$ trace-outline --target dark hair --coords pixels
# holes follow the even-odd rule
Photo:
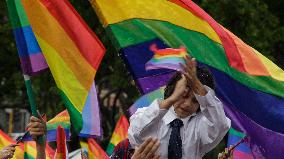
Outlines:
[[[214,81],[212,75],[209,70],[205,67],[197,67],[196,73],[198,78],[202,84],[207,86],[213,89],[214,89]],[[182,77],[182,73],[180,72],[176,72],[168,82],[166,87],[165,90],[164,95],[164,99],[166,99],[171,96],[174,91],[176,84]]]

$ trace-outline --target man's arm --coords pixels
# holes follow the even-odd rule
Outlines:
[[[33,139],[36,140],[36,146],[37,151],[37,155],[36,159],[45,159],[46,157],[46,151],[45,153],[46,145],[46,137],[45,139],[46,131],[46,123],[41,117],[40,119],[33,116],[30,118],[30,122],[27,127],[29,132]],[[44,137],[43,142],[40,142],[37,140],[36,139],[42,135]]]
[[[228,119],[225,115],[222,102],[216,97],[214,91],[210,88],[206,86],[205,87],[208,93],[205,96],[195,95],[200,105],[201,112],[203,116],[200,119],[198,130],[198,132],[200,135],[201,140],[200,149],[202,154],[204,154],[208,152],[216,146],[223,138],[229,129],[231,125],[230,119]]]

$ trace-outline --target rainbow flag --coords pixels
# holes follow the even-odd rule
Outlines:
[[[88,141],[88,158],[91,159],[109,159],[109,158],[105,152],[96,142],[93,138],[89,138]]]
[[[56,141],[56,137],[57,135],[56,130],[58,126],[60,126],[64,129],[66,136],[66,140],[69,140],[70,136],[70,117],[67,110],[64,110],[46,123],[47,125],[47,140],[50,141]]]
[[[180,64],[185,64],[185,62],[184,58],[188,55],[185,48],[183,47],[182,47],[179,49],[168,48],[164,49],[158,49],[156,45],[154,43],[150,48],[150,50],[154,52],[154,56],[145,64],[145,69],[148,70],[165,68],[166,69],[171,69],[179,71],[180,71],[184,70],[180,67]]]
[[[11,144],[15,144],[16,142],[1,130],[0,131],[0,150],[6,146],[10,145]],[[16,149],[15,153],[12,159],[23,159],[24,155],[24,148],[23,144],[20,144],[20,146],[17,146]]]
[[[216,94],[224,103],[224,108],[234,127],[239,130],[250,136],[253,147],[252,152],[254,156],[258,155],[270,159],[276,159],[280,157],[284,148],[284,126],[283,128],[284,120],[284,71],[282,70],[256,50],[246,44],[232,33],[219,24],[196,4],[189,0],[158,0],[154,1],[150,0],[90,0],[96,12],[107,31],[116,48],[119,50],[136,83],[143,94],[153,91],[165,85],[175,71],[167,69],[151,70],[147,71],[144,66],[152,57],[150,46],[156,44],[158,48],[177,48],[183,45],[191,55],[195,58],[201,66],[207,66],[213,74],[216,86]],[[266,136],[270,136],[268,141]]]
[[[117,123],[113,133],[109,144],[106,151],[109,156],[113,153],[114,147],[120,142],[128,137],[128,133],[129,123],[126,117],[124,116],[126,115],[122,115],[119,119]]]
[[[243,142],[234,149],[233,154],[233,158],[231,159],[254,159],[252,155],[251,149],[247,143]],[[229,131],[228,141],[227,145],[228,147],[232,145],[234,145],[240,141],[241,139],[245,137],[245,134],[242,133],[232,128]]]
[[[67,159],[68,157],[68,152],[66,142],[66,135],[64,129],[64,128],[59,125],[57,129],[57,148],[55,154],[54,159]]]
[[[28,20],[22,5],[19,1],[20,0],[6,0],[6,1],[8,8],[9,16],[12,26],[17,46],[18,52],[20,58],[21,66],[23,73],[29,75],[33,75],[42,71],[48,68],[48,66],[40,48],[36,39],[33,31]]]
[[[70,116],[71,122],[76,132],[83,136],[101,136],[100,114],[98,105],[97,96],[94,80],[95,75],[102,58],[105,52],[105,48],[99,40],[67,0],[54,1],[52,0],[18,0],[17,3],[22,3],[23,7],[34,33],[40,47],[48,64],[52,74],[59,89]]]
[[[135,113],[138,108],[141,108],[149,106],[155,99],[163,99],[164,97],[164,88],[166,87],[161,87],[157,89],[142,96],[137,100],[135,102],[128,110],[129,114],[132,115]]]

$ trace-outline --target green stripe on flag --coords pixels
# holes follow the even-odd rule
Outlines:
[[[75,108],[68,98],[64,93],[64,92],[59,89],[60,90],[60,94],[69,113],[70,117],[70,121],[75,131],[75,132],[79,134],[81,130],[83,125],[83,121],[81,113]]]
[[[114,149],[115,145],[114,145],[111,143],[109,143],[107,148],[106,152],[108,155],[109,156],[112,154]]]
[[[6,0],[7,5],[9,14],[9,18],[11,22],[12,26],[14,29],[17,28],[27,26],[31,25],[30,24],[27,17],[22,4],[21,1],[22,0]]]
[[[245,134],[238,131],[232,128],[229,129],[229,134],[231,134],[239,137],[242,138],[246,136]]]

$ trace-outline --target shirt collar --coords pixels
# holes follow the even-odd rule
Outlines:
[[[191,117],[196,116],[196,113],[194,113],[187,117],[183,118],[179,118],[176,114],[174,110],[174,109],[173,105],[165,115],[163,118],[163,122],[164,121],[166,125],[170,124],[171,122],[177,118],[178,118],[182,120],[184,124],[188,122]]]

